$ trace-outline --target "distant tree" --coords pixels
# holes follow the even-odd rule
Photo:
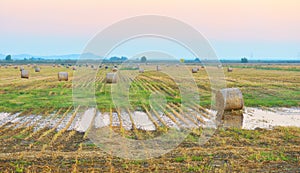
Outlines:
[[[241,63],[248,63],[248,59],[245,57],[243,58],[241,58]]]
[[[184,63],[185,60],[183,58],[179,60],[181,61],[179,62]]]
[[[198,62],[200,63],[201,62],[199,58],[197,58],[193,61]]]
[[[120,60],[123,61],[127,61],[129,59],[126,57],[122,56]]]
[[[5,58],[6,61],[11,61],[12,60],[11,55],[7,55]]]
[[[147,59],[144,55],[142,58],[141,56],[141,62],[143,62],[143,63],[147,61]]]

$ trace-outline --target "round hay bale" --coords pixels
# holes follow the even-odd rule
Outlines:
[[[14,66],[14,69],[18,69],[18,66]]]
[[[68,72],[59,72],[58,75],[58,80],[61,81],[68,81]]]
[[[105,65],[105,69],[108,69],[110,67],[106,66]]]
[[[91,68],[94,68],[94,65],[91,65]]]
[[[40,67],[36,67],[35,70],[35,72],[40,72]]]
[[[226,111],[235,110],[239,110],[243,109],[244,105],[244,102],[242,92],[237,88],[224,88],[226,89],[222,89],[216,93],[216,103],[217,109],[222,111],[222,110]]]
[[[117,72],[119,70],[115,67],[113,68],[112,69],[113,72]]]
[[[24,70],[24,67],[21,66],[20,69],[20,71]]]
[[[222,65],[218,65],[218,68],[221,69],[222,67]]]
[[[27,67],[30,67],[32,65],[28,64],[27,63]]]
[[[161,67],[158,65],[157,64],[156,69],[157,71],[161,71]]]
[[[74,66],[73,65],[72,70],[76,70],[76,67]]]
[[[234,70],[232,68],[228,67],[227,70],[227,72],[232,72]]]
[[[52,67],[56,67],[55,63],[54,65],[53,63]]]
[[[144,73],[144,69],[140,68],[139,71],[139,73]]]
[[[106,83],[116,83],[117,82],[117,78],[116,73],[107,73],[106,76]]]
[[[21,73],[21,78],[24,78],[29,79],[29,71],[27,70],[22,70]]]
[[[192,73],[197,73],[199,71],[198,68],[192,68]]]

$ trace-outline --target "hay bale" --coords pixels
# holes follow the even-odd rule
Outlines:
[[[105,69],[108,69],[110,67],[106,66],[105,65]]]
[[[24,70],[24,67],[21,66],[20,69],[20,71]]]
[[[218,68],[221,69],[222,67],[222,65],[218,65]]]
[[[38,67],[36,67],[35,70],[35,72],[40,72],[40,68]]]
[[[113,72],[117,72],[119,70],[115,67],[113,68],[112,69]]]
[[[197,73],[199,71],[198,68],[192,68],[192,73]]]
[[[76,67],[74,66],[73,65],[72,70],[76,70]]]
[[[158,65],[157,64],[156,69],[157,71],[161,71],[161,67]]]
[[[224,88],[226,89],[222,89],[216,93],[216,103],[217,109],[222,111],[222,110],[226,111],[235,110],[239,110],[243,109],[244,105],[244,102],[242,92],[237,88]]]
[[[14,66],[14,69],[18,69],[18,66]]]
[[[59,72],[58,75],[58,80],[61,81],[68,81],[68,72]]]
[[[117,81],[117,77],[116,73],[107,73],[106,76],[106,83],[116,83]]]
[[[232,68],[228,67],[227,70],[227,72],[232,72],[234,70]]]
[[[144,69],[140,68],[139,71],[139,73],[144,73]]]
[[[21,78],[24,78],[29,79],[29,71],[27,70],[22,70],[21,73]]]

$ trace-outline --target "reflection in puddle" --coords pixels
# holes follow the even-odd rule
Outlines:
[[[266,110],[258,108],[252,108],[248,107],[240,114],[234,114],[231,112],[226,112],[223,117],[223,127],[234,127],[252,130],[258,128],[271,129],[277,126],[289,126],[300,127],[300,108],[269,108]],[[132,123],[129,114],[122,111],[120,117],[118,117],[117,113],[112,112],[111,117],[109,113],[102,113],[93,109],[88,109],[82,113],[78,113],[73,122],[68,130],[74,130],[84,132],[88,129],[95,116],[95,127],[98,128],[105,127],[110,125],[115,126],[120,126],[119,118],[121,118],[123,128],[127,130],[132,130]],[[65,127],[71,118],[71,113],[61,120],[53,114],[47,117],[37,116],[39,115],[17,116],[21,113],[12,114],[6,113],[0,113],[0,126],[8,126],[12,123],[24,124],[28,125],[34,125],[34,131],[46,127],[51,128],[57,126],[56,130],[60,130]],[[159,126],[165,125],[170,127],[178,128],[177,124],[162,112],[159,112],[155,115],[153,115],[153,119],[148,118],[146,113],[138,111],[131,114],[133,122],[138,129],[150,131],[156,130],[152,120],[156,121]],[[214,119],[217,113],[217,111],[207,110],[212,117],[200,117],[204,120],[204,124],[199,122],[198,126],[216,128],[215,120]],[[30,121],[32,123],[25,123]],[[181,120],[176,119],[177,121]]]

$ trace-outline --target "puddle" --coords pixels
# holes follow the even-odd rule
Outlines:
[[[243,124],[243,128],[246,129],[253,129],[258,128],[271,129],[275,127],[276,126],[282,126],[286,127],[289,126],[300,127],[300,108],[270,108],[270,110],[265,110],[258,108],[246,108],[245,110]]]
[[[271,129],[277,126],[282,126],[286,127],[289,126],[300,127],[300,108],[270,108],[266,109],[246,107],[242,118],[233,118],[227,117],[228,126],[233,123],[239,124],[244,129],[248,129],[252,130],[256,128]],[[59,125],[56,124],[61,120],[53,114],[49,115],[51,116],[43,117],[39,115],[19,116],[20,113],[14,114],[4,113],[0,113],[0,126],[3,125],[9,128],[12,123],[17,123],[18,125],[25,124],[25,126],[35,125],[34,130],[37,130],[47,126],[51,128],[57,126],[57,130],[63,129],[68,123],[73,113],[70,113],[63,119]],[[121,124],[117,113],[113,112],[111,119],[109,113],[102,113],[93,109],[89,109],[82,113],[78,113],[71,124],[68,130],[75,130],[81,132],[85,132],[92,123],[94,118],[94,124],[96,128],[106,127],[110,125],[119,127]],[[129,115],[125,110],[120,116],[122,123],[122,127],[126,130],[131,130],[132,126],[131,117],[137,129],[152,131],[157,129],[146,113],[139,111],[133,112]],[[152,118],[159,126],[165,124],[170,127],[179,129],[176,123],[171,120],[168,116],[161,112],[157,112],[157,114],[152,114]],[[210,113],[209,117],[200,117],[204,120],[205,124],[198,122],[197,126],[208,127],[215,127],[215,118],[216,112],[211,110],[206,110]],[[176,121],[182,122],[176,117]],[[198,113],[196,116],[201,116]]]

